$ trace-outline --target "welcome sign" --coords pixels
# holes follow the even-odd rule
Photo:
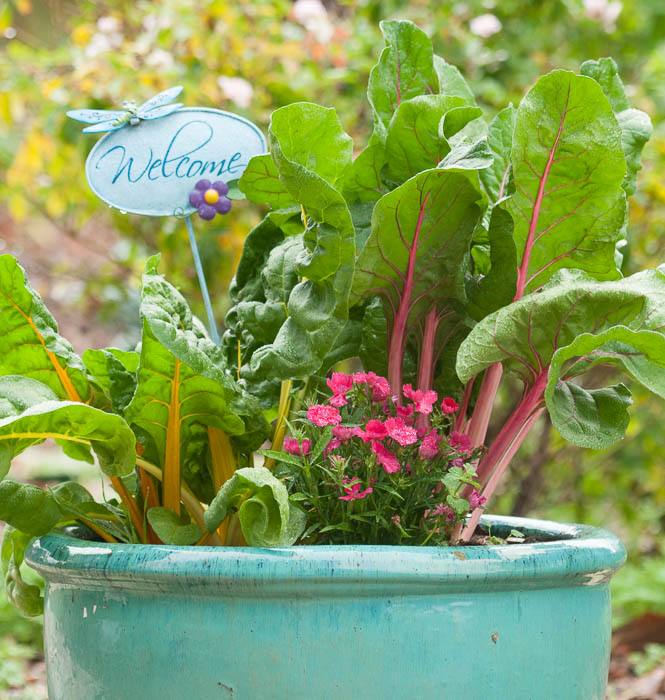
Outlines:
[[[195,210],[189,203],[189,194],[200,179],[229,182],[241,176],[252,157],[266,152],[266,142],[260,130],[248,120],[224,111],[206,108],[182,108],[158,119],[147,120],[107,133],[93,148],[86,161],[86,177],[93,192],[108,204],[123,211],[152,216],[191,215]]]

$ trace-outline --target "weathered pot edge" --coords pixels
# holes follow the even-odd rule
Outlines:
[[[160,591],[167,584],[192,594],[252,597],[267,597],[298,594],[335,596],[350,589],[365,596],[376,595],[396,586],[405,595],[425,595],[442,591],[509,590],[604,584],[625,561],[625,549],[616,536],[602,529],[583,525],[510,517],[486,516],[483,522],[496,530],[518,529],[526,534],[562,538],[539,543],[462,547],[307,546],[264,548],[179,547],[175,546],[92,543],[57,534],[47,535],[34,542],[26,554],[26,562],[53,584],[80,585],[85,588],[133,588],[137,590]]]

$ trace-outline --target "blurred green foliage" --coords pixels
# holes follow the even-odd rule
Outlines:
[[[47,225],[53,251],[61,240],[75,240],[96,248],[93,274],[86,260],[60,261],[49,271],[81,281],[74,296],[68,287],[69,303],[103,323],[115,320],[127,326],[126,344],[138,338],[136,285],[144,259],[155,250],[162,251],[169,278],[183,290],[199,315],[203,314],[184,228],[178,220],[129,217],[107,208],[88,190],[83,173],[84,160],[96,137],[81,134],[81,125],[65,118],[67,108],[113,108],[130,96],[140,101],[169,86],[182,83],[184,104],[216,107],[240,113],[266,129],[272,109],[302,99],[336,107],[345,129],[361,142],[371,126],[363,89],[381,43],[378,20],[396,17],[412,19],[433,36],[435,51],[463,70],[488,118],[511,100],[516,103],[537,77],[555,67],[576,70],[585,59],[611,55],[616,59],[634,105],[650,114],[656,131],[645,149],[637,194],[632,198],[626,271],[665,262],[665,83],[665,4],[660,0],[470,0],[444,3],[427,0],[345,0],[321,4],[318,0],[252,0],[241,4],[220,0],[200,0],[195,6],[185,0],[110,0],[95,2],[9,0],[0,11],[0,219],[7,222],[0,234],[0,246],[27,258]],[[568,446],[547,428],[526,447],[499,509],[605,525],[617,529],[628,545],[632,563],[615,579],[621,620],[650,608],[665,612],[665,406],[637,390],[628,439],[608,452],[584,452]],[[224,224],[196,225],[219,320],[228,304],[225,292],[247,232],[259,214],[244,202]]]

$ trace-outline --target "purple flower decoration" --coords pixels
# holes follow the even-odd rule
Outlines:
[[[212,220],[216,214],[226,215],[231,209],[231,200],[225,196],[229,192],[229,187],[225,182],[219,181],[212,183],[208,180],[204,179],[197,182],[194,189],[189,196],[189,202],[191,206],[196,207],[201,218],[205,220]]]

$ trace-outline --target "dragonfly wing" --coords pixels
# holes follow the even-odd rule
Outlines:
[[[116,130],[123,127],[128,122],[118,125],[114,125],[114,119],[90,126],[83,129],[83,133],[98,133]]]
[[[84,109],[82,110],[72,110],[67,112],[67,117],[90,124],[96,124],[101,122],[110,121],[120,117],[126,113],[125,111],[103,110]]]
[[[139,115],[153,109],[167,104],[173,101],[180,93],[184,88],[181,86],[176,86],[159,93],[147,101],[138,108]]]
[[[175,104],[166,105],[152,109],[146,113],[139,111],[138,115],[141,119],[148,120],[155,119],[166,116],[181,108],[184,103],[173,103]]]

